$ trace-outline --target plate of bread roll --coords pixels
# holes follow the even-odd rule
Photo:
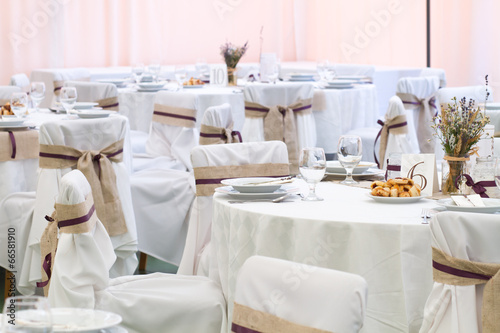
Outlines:
[[[371,192],[367,194],[377,202],[392,203],[409,203],[418,201],[426,197],[421,195],[421,187],[409,178],[395,178],[384,181],[374,181],[371,185]]]

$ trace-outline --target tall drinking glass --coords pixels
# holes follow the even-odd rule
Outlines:
[[[45,95],[45,86],[44,82],[32,82],[30,88],[30,96],[34,104],[35,108],[35,112],[39,112],[39,106],[42,100],[44,99]]]
[[[153,82],[158,82],[159,75],[161,71],[161,65],[158,63],[151,63],[148,67],[149,72],[152,74],[153,78]]]
[[[344,181],[341,182],[341,184],[355,184],[359,183],[352,178],[353,169],[358,165],[361,160],[362,156],[362,142],[360,136],[350,135],[345,135],[340,137],[338,144],[338,159],[341,164],[345,169],[347,175]]]
[[[62,105],[66,112],[68,112],[73,109],[76,103],[77,97],[77,92],[75,87],[62,87],[60,93],[60,101]]]
[[[326,169],[326,161],[325,154],[323,148],[314,147],[310,148],[302,148],[299,159],[299,170],[301,175],[306,182],[309,186],[309,195],[301,200],[308,201],[321,201],[324,199],[317,196],[315,190],[317,183],[321,181],[324,176]]]
[[[22,116],[26,114],[27,107],[28,103],[28,95],[24,92],[14,92],[16,93],[12,93],[10,101],[11,109],[11,111],[15,114],[17,118],[21,118]]]
[[[145,69],[145,68],[144,64],[137,64],[132,67],[132,78],[135,80],[136,84],[140,83],[142,79]]]
[[[48,299],[44,297],[34,296],[19,296],[15,297],[10,297],[5,300],[2,318],[2,333],[19,333],[32,332],[49,333],[53,332],[52,325],[52,319]]]

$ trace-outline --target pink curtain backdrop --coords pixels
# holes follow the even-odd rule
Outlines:
[[[242,62],[258,62],[260,52],[275,52],[282,61],[314,61],[327,59],[335,63],[361,63],[387,66],[424,67],[426,63],[425,16],[425,0],[184,0],[0,0],[3,14],[0,23],[0,32],[3,37],[0,73],[1,84],[8,84],[11,75],[17,73],[29,73],[38,68],[127,66],[135,63],[192,64],[202,57],[209,63],[222,62],[218,48],[226,41],[241,45],[248,40],[250,47]],[[500,35],[495,26],[495,14],[500,12],[500,2],[493,0],[432,0],[432,67],[445,68],[449,86],[481,84],[485,74],[490,74],[490,85],[500,87],[500,67],[495,65],[499,50],[495,39]]]

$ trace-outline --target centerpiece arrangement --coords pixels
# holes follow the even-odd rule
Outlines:
[[[457,193],[461,193],[465,184],[461,176],[469,173],[468,166],[469,156],[477,152],[477,147],[475,147],[484,131],[485,125],[489,123],[489,119],[480,107],[475,105],[474,100],[467,101],[465,97],[458,101],[455,96],[453,103],[441,108],[441,112],[434,119],[434,125],[435,135],[440,141],[444,149],[445,155],[444,159],[448,166],[448,172],[443,164],[443,177],[442,190],[443,194]],[[490,93],[487,91],[486,96],[486,101]]]
[[[228,42],[224,44],[220,47],[220,53],[223,57],[227,66],[228,78],[228,85],[236,85],[236,79],[235,75],[236,67],[240,59],[244,55],[248,48],[248,40],[242,47],[238,47],[233,45],[233,44]]]

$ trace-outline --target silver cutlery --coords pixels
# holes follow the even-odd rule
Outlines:
[[[423,219],[422,224],[429,224],[429,220],[431,217],[430,210],[425,208],[424,207],[421,211],[421,218]]]

